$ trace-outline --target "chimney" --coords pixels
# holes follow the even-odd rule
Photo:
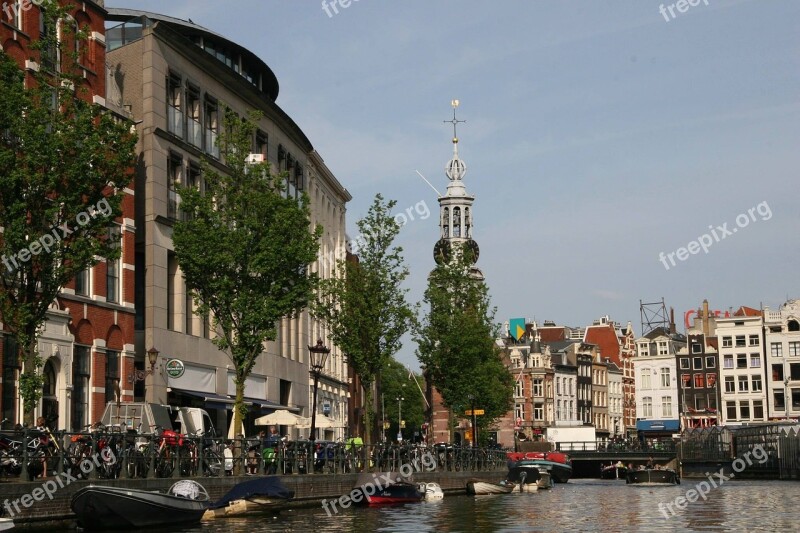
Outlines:
[[[676,329],[674,315],[674,308],[670,307],[670,333],[672,334],[676,334]]]
[[[702,326],[703,331],[705,338],[708,338],[710,334],[709,327],[709,304],[707,299],[704,299],[703,303]]]

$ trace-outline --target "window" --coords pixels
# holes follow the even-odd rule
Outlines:
[[[523,385],[522,381],[517,381],[515,385],[515,396],[518,397],[522,397],[524,396],[523,389]]]
[[[217,142],[219,131],[219,111],[217,101],[207,96],[205,103],[205,152],[219,159],[220,151]]]
[[[736,420],[737,416],[736,403],[731,401],[726,402],[726,415],[728,420]]]
[[[533,382],[533,396],[537,396],[538,397],[543,396],[543,384],[542,379],[534,379]]]
[[[662,368],[661,371],[661,387],[664,388],[669,388],[671,384],[670,375],[670,369],[668,368]]]
[[[179,202],[179,197],[176,188],[177,184],[182,183],[182,160],[179,154],[171,153],[168,159],[167,166],[167,181],[168,193],[167,216],[170,220],[175,220],[177,217]]]
[[[772,381],[783,381],[784,377],[783,376],[784,372],[783,371],[783,364],[772,364]]]
[[[667,342],[665,341],[658,341],[658,355],[668,355],[668,349]]]
[[[761,392],[762,390],[762,379],[760,375],[752,375],[751,378],[751,391],[754,392]]]
[[[106,260],[107,273],[106,274],[106,301],[109,302],[119,303],[120,299],[120,280],[119,275],[120,263],[120,259]],[[109,230],[109,238],[116,241],[116,247],[120,247],[120,227],[114,224]]]
[[[83,431],[84,427],[89,424],[89,390],[90,348],[86,346],[75,345],[73,352],[73,376],[72,380],[73,384],[71,412],[71,417],[72,431],[77,432]]]
[[[183,138],[184,113],[183,112],[183,91],[181,78],[175,74],[170,74],[167,80],[167,128],[169,132],[179,137]]]
[[[753,368],[759,368],[761,367],[760,354],[750,354],[750,367]]]
[[[689,358],[681,358],[680,361],[680,368],[683,369],[689,369],[690,367]]]
[[[652,397],[643,397],[642,402],[642,413],[644,418],[652,417]]]
[[[712,388],[716,386],[717,376],[716,374],[712,373],[707,373],[706,376],[706,385],[708,388]]]
[[[747,368],[747,354],[737,354],[737,367],[735,368],[740,369]]]
[[[186,93],[187,139],[189,143],[198,148],[202,149],[203,135],[201,123],[201,109],[200,90],[192,86],[188,86]]]
[[[266,158],[268,154],[268,135],[259,129],[255,134],[254,153],[263,155]]]
[[[722,346],[725,347],[732,347],[732,337],[728,336],[726,336],[722,338]]]
[[[790,366],[790,378],[792,381],[796,380],[800,380],[800,363],[791,363]]]
[[[758,335],[749,335],[748,340],[749,338],[749,346],[759,346],[760,344]]]
[[[746,401],[740,401],[739,403],[740,415],[740,419],[745,420],[750,420],[750,402],[745,400]]]
[[[701,344],[694,342],[693,342],[691,346],[691,353],[694,354],[702,353],[702,348]]]
[[[561,379],[560,377],[556,377],[556,393],[560,395],[561,393]]]
[[[795,332],[800,331],[800,322],[799,324],[797,320],[789,320],[787,323],[787,327],[788,331],[793,332]]]
[[[41,14],[39,18],[39,29],[40,33],[39,37],[42,44],[40,51],[41,65],[45,69],[53,72],[59,70],[59,49],[58,45],[59,37],[59,32],[54,20],[46,15],[44,8],[40,6]]]
[[[764,420],[764,415],[763,400],[753,400],[753,420]]]
[[[705,387],[704,378],[704,374],[694,374],[694,388],[698,389],[703,388]]]
[[[703,358],[701,357],[694,357],[693,360],[693,369],[695,370],[699,370],[703,369]]]
[[[778,342],[774,342],[772,343],[771,344],[771,348],[770,352],[772,357],[781,357],[782,355],[782,343]]]
[[[745,335],[737,335],[736,338],[736,347],[742,347],[746,346],[745,337]]]
[[[682,374],[681,376],[682,388],[689,388],[691,385],[691,375],[689,374]]]
[[[544,420],[544,411],[543,404],[541,403],[535,403],[534,406],[534,420],[535,420],[539,421]]]
[[[706,398],[707,397],[698,395],[699,396],[695,396],[695,409],[698,410],[705,410],[707,407],[707,403]]]
[[[662,416],[667,417],[672,417],[672,405],[670,396],[662,396]]]
[[[105,395],[106,403],[116,401],[116,392],[119,387],[119,352],[112,350],[106,350],[106,366]]]
[[[789,349],[788,354],[791,358],[792,357],[800,356],[800,342],[796,341],[791,341],[793,342],[789,342]]]
[[[728,393],[735,393],[735,381],[733,376],[726,376],[725,379],[725,392]]]
[[[644,368],[642,372],[641,378],[642,378],[641,382],[642,389],[651,389],[651,379],[650,371],[652,371],[648,368]]]
[[[723,368],[728,369],[732,369],[734,368],[733,355],[727,354],[725,356],[724,354],[723,364],[724,362]]]
[[[80,272],[76,275],[75,282],[75,293],[79,295],[87,296],[89,293],[89,270],[87,269]]]
[[[515,407],[515,418],[518,418],[524,420],[524,406],[521,404],[516,404]]]
[[[785,411],[785,400],[784,391],[774,391],[773,395],[775,410],[778,411]]]
[[[705,361],[705,365],[707,369],[715,368],[716,366],[716,360],[715,356],[706,356]]]
[[[791,388],[791,407],[792,411],[800,409],[800,389],[796,388]]]
[[[738,392],[742,393],[743,392],[748,392],[748,385],[749,381],[747,376],[738,376]]]

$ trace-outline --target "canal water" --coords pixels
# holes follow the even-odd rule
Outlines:
[[[287,531],[374,532],[479,532],[692,531],[800,531],[800,483],[784,481],[728,481],[708,494],[706,502],[701,499],[666,519],[659,509],[659,502],[667,513],[666,505],[683,496],[701,480],[684,479],[679,486],[633,486],[620,481],[577,479],[565,484],[558,484],[552,490],[529,493],[474,497],[463,495],[446,496],[442,501],[377,508],[349,508],[329,517],[321,506],[284,511],[274,517],[251,519],[229,519],[210,522],[181,531],[195,533],[245,533]]]

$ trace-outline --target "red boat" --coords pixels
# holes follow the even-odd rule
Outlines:
[[[357,485],[354,490],[361,492],[363,496],[360,500],[359,504],[372,506],[388,504],[397,504],[419,502],[424,499],[424,495],[419,489],[417,485],[404,478],[398,473],[379,473],[374,474],[361,474],[357,481]],[[391,479],[391,484],[386,480]]]
[[[558,483],[566,483],[572,475],[572,470],[571,461],[568,455],[560,452],[508,452],[507,456],[510,461],[509,468],[513,468],[517,463],[524,462],[529,466],[533,465],[543,467],[550,471],[552,479]]]

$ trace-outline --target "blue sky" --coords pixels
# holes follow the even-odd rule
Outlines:
[[[451,154],[450,99],[460,99],[460,153],[469,168],[464,183],[474,196],[475,237],[481,248],[480,266],[489,285],[499,321],[518,316],[582,326],[605,314],[622,323],[632,321],[639,335],[639,302],[666,299],[678,318],[707,298],[713,310],[765,304],[775,308],[789,297],[799,297],[800,227],[800,1],[703,0],[667,21],[659,11],[660,1],[416,0],[356,0],[329,18],[318,0],[160,1],[107,0],[107,6],[149,10],[194,21],[256,52],[276,73],[281,87],[277,103],[294,118],[354,199],[347,208],[350,233],[378,192],[397,201],[399,212],[411,208],[416,217],[403,228],[400,239],[410,269],[410,301],[419,301],[433,263],[432,246],[438,237],[436,193],[414,172],[419,169],[441,192],[447,186],[443,168]],[[665,258],[712,229],[718,234],[707,252]],[[409,338],[397,358],[416,367],[413,344]],[[432,215],[423,221],[413,207],[423,201]],[[725,225],[732,232],[722,239],[717,227]]]

